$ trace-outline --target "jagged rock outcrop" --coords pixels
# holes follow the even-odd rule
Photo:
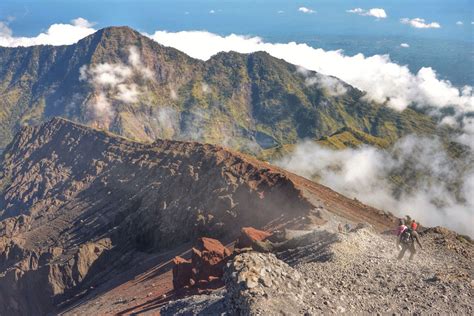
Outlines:
[[[224,277],[226,283],[225,290],[207,295],[194,296],[168,303],[159,311],[164,315],[183,315],[190,311],[196,314],[255,315],[269,315],[372,314],[376,313],[405,314],[454,314],[471,315],[474,309],[471,294],[473,290],[473,244],[455,233],[440,227],[420,231],[424,250],[418,252],[413,261],[406,259],[398,260],[394,237],[380,234],[368,225],[359,225],[350,232],[337,233],[334,227],[325,226],[310,233],[289,240],[288,250],[293,256],[286,256],[254,252],[241,253],[228,263]],[[337,238],[326,238],[335,234]]]
[[[152,144],[135,143],[61,119],[55,119],[38,127],[25,127],[15,138],[3,154],[1,175],[3,181],[8,181],[0,196],[0,227],[2,232],[0,250],[0,314],[41,314],[55,310],[59,304],[95,285],[99,281],[90,271],[102,267],[133,250],[157,251],[175,246],[204,234],[212,236],[228,236],[237,234],[242,226],[253,224],[264,225],[275,220],[279,223],[297,222],[299,218],[310,212],[313,206],[286,175],[252,159],[211,145],[166,141],[158,141]]]
[[[174,265],[173,270],[173,284],[175,289],[178,290],[184,287],[196,287],[202,289],[221,285],[221,280],[224,270],[224,266],[227,262],[227,258],[231,255],[231,251],[224,246],[221,242],[215,239],[204,237],[198,239],[196,246],[192,248],[191,260],[187,260],[180,257],[175,257],[173,261]]]
[[[247,248],[252,247],[255,241],[262,241],[271,236],[273,234],[268,232],[256,229],[252,227],[246,227],[242,228],[241,233],[235,245],[236,248]]]
[[[192,278],[192,273],[193,265],[191,259],[187,260],[177,255],[173,260],[173,285],[174,289],[180,289],[190,285],[190,281]]]

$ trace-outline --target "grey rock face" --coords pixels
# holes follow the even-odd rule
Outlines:
[[[231,314],[250,315],[299,314],[303,314],[309,311],[310,307],[305,303],[307,294],[311,293],[304,279],[300,273],[272,254],[266,254],[254,252],[250,252],[241,254],[235,257],[233,261],[228,263],[228,267],[224,277],[227,291],[226,300],[227,311]]]

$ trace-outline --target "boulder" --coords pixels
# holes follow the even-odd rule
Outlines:
[[[178,256],[173,259],[174,264],[172,274],[173,272],[173,286],[175,289],[179,289],[185,286],[190,285],[190,282],[192,274],[192,264],[191,260],[187,260]]]
[[[174,260],[173,275],[173,284],[175,289],[179,289],[187,286],[192,287],[196,286],[199,288],[219,287],[221,284],[221,279],[226,262],[231,253],[222,243],[215,239],[203,237],[198,239],[197,243],[192,249],[192,255],[190,261],[177,256]]]
[[[204,280],[209,281],[211,277],[222,277],[223,273],[223,268],[226,262],[226,258],[231,254],[230,250],[225,247],[218,240],[210,238],[203,237],[198,239],[196,246],[192,250],[193,279],[196,281]]]
[[[272,234],[265,231],[259,230],[252,227],[246,227],[242,228],[241,233],[236,243],[235,249],[236,248],[251,248],[255,242],[258,242],[263,241],[272,236]]]

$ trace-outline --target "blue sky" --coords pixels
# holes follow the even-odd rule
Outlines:
[[[0,4],[0,19],[5,20],[9,17],[16,18],[10,24],[18,35],[32,35],[54,23],[65,22],[80,16],[96,22],[98,26],[119,25],[128,25],[137,29],[150,32],[157,29],[176,30],[204,29],[218,34],[234,32],[265,36],[273,36],[300,37],[306,35],[328,34],[347,35],[365,35],[414,36],[418,37],[452,39],[473,41],[473,0],[448,1],[444,0],[365,0],[361,1],[335,0],[292,1],[288,0],[241,0],[237,1],[213,0],[141,0],[137,1],[111,0],[94,1],[90,0],[32,0],[28,1],[10,0],[2,0]],[[401,18],[418,18],[440,23],[441,28],[420,30],[400,23]],[[369,9],[374,8],[382,8],[387,12],[388,18],[377,20],[369,16],[363,16],[346,12],[355,8]],[[297,10],[301,7],[308,8],[316,12],[306,14]],[[463,22],[463,26],[457,25],[457,21]],[[209,13],[214,9],[214,14]]]
[[[474,24],[473,0],[358,0],[305,0],[301,1],[287,0],[142,0],[135,1],[127,0],[32,0],[28,1],[14,0],[1,0],[0,5],[0,18],[16,36],[34,36],[46,30],[54,23],[68,23],[73,19],[81,17],[95,23],[94,29],[114,25],[126,25],[143,32],[152,33],[157,30],[177,31],[190,30],[203,30],[222,35],[233,33],[261,37],[269,42],[285,42],[294,41],[325,49],[342,49],[351,56],[359,52],[369,56],[376,54],[389,54],[395,62],[408,65],[411,71],[416,72],[422,67],[434,67],[442,79],[447,79],[457,86],[474,85]],[[440,24],[440,28],[417,28],[409,23],[417,19],[424,19],[425,25]],[[385,11],[387,18],[377,18],[365,12],[373,8],[379,8]],[[358,8],[366,11],[355,13],[346,12]],[[400,43],[409,43],[409,49],[401,48]],[[405,17],[409,22],[400,23]]]

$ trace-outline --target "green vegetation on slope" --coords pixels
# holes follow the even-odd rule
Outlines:
[[[324,87],[307,84],[307,78],[319,75],[311,71],[303,75],[295,66],[262,52],[245,55],[233,52],[217,54],[205,62],[194,59],[172,48],[164,47],[125,26],[103,29],[73,45],[67,46],[41,46],[22,48],[0,48],[0,148],[8,144],[19,127],[44,121],[53,116],[60,116],[89,125],[100,126],[91,115],[88,105],[97,95],[94,86],[86,80],[79,80],[81,66],[91,67],[106,63],[110,65],[128,65],[129,47],[136,47],[140,55],[142,65],[153,73],[153,79],[136,81],[140,94],[137,102],[125,102],[109,96],[114,112],[113,120],[105,126],[110,131],[138,141],[152,141],[158,138],[167,138],[217,143],[257,155],[280,151],[302,139],[313,139],[335,148],[353,147],[365,143],[374,144],[378,147],[386,147],[404,135],[412,133],[432,135],[438,133],[435,122],[429,117],[411,109],[399,113],[383,105],[369,102],[364,99],[364,93],[341,82],[348,91],[342,95],[333,95]]]

